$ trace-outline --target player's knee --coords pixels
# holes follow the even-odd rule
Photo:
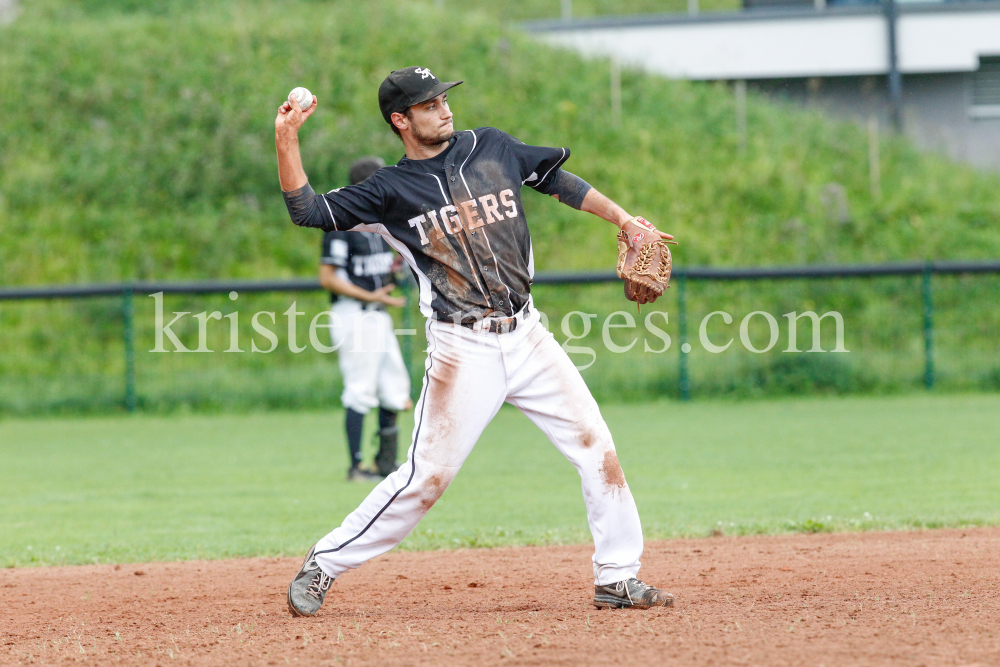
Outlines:
[[[578,425],[577,438],[579,447],[585,451],[592,452],[602,452],[609,449],[613,450],[614,446],[612,436],[610,431],[603,419],[598,416],[597,417],[585,420]]]
[[[455,476],[455,470],[441,466],[433,466],[417,474],[418,482],[416,490],[420,511],[426,513],[441,497]]]

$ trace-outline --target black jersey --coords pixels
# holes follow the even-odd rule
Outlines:
[[[529,146],[494,128],[480,128],[456,133],[447,150],[430,160],[401,159],[397,165],[383,168],[361,183],[316,196],[320,214],[305,224],[335,231],[357,230],[377,233],[408,262],[418,279],[422,314],[441,320],[470,322],[489,314],[512,316],[526,304],[534,271],[531,242],[519,192],[523,184],[547,194],[557,171],[570,155],[569,149]]]
[[[337,276],[367,291],[374,291],[394,282],[392,274],[392,265],[394,257],[392,250],[380,235],[368,232],[347,232],[329,231],[323,237],[321,253],[321,263],[337,267]],[[331,302],[336,302],[338,295],[331,292]]]

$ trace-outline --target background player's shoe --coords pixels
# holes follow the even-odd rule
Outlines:
[[[351,467],[347,473],[347,481],[364,482],[376,482],[381,481],[382,477],[378,474],[358,467]]]
[[[673,606],[673,596],[666,591],[652,587],[635,578],[632,578],[605,586],[595,586],[594,605],[599,608],[617,608],[630,607],[645,609],[656,606]]]
[[[288,588],[287,601],[289,610],[293,616],[311,616],[316,614],[322,605],[326,595],[334,579],[322,572],[315,560],[315,544],[309,551],[302,567]]]
[[[396,470],[400,466],[396,463],[398,448],[398,427],[394,425],[381,428],[377,434],[379,441],[379,449],[375,462],[379,475],[384,477],[389,475]]]

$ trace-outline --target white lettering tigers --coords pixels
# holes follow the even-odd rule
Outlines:
[[[409,226],[417,229],[423,247],[435,240],[459,233],[463,228],[463,217],[470,232],[481,227],[517,217],[517,202],[512,189],[505,189],[497,195],[489,194],[460,203],[464,216],[459,216],[457,207],[449,204],[436,211],[432,210],[408,220]]]

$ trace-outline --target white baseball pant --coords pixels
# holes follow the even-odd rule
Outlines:
[[[612,437],[585,382],[563,349],[539,322],[538,312],[529,304],[524,318],[512,333],[477,333],[462,326],[430,320],[427,325],[428,353],[421,396],[415,409],[416,421],[406,463],[383,480],[343,523],[316,544],[316,562],[327,575],[335,577],[396,546],[413,530],[454,478],[479,437],[505,401],[515,406],[542,430],[579,472],[589,525],[594,541],[593,569],[596,585],[608,585],[637,575],[644,543],[637,509],[618,462]]]
[[[340,298],[332,306],[331,338],[338,353],[338,362],[344,385],[341,399],[344,406],[362,414],[380,406],[396,412],[405,409],[410,397],[410,381],[394,331],[394,326],[391,316],[383,310],[365,310],[357,300]]]

